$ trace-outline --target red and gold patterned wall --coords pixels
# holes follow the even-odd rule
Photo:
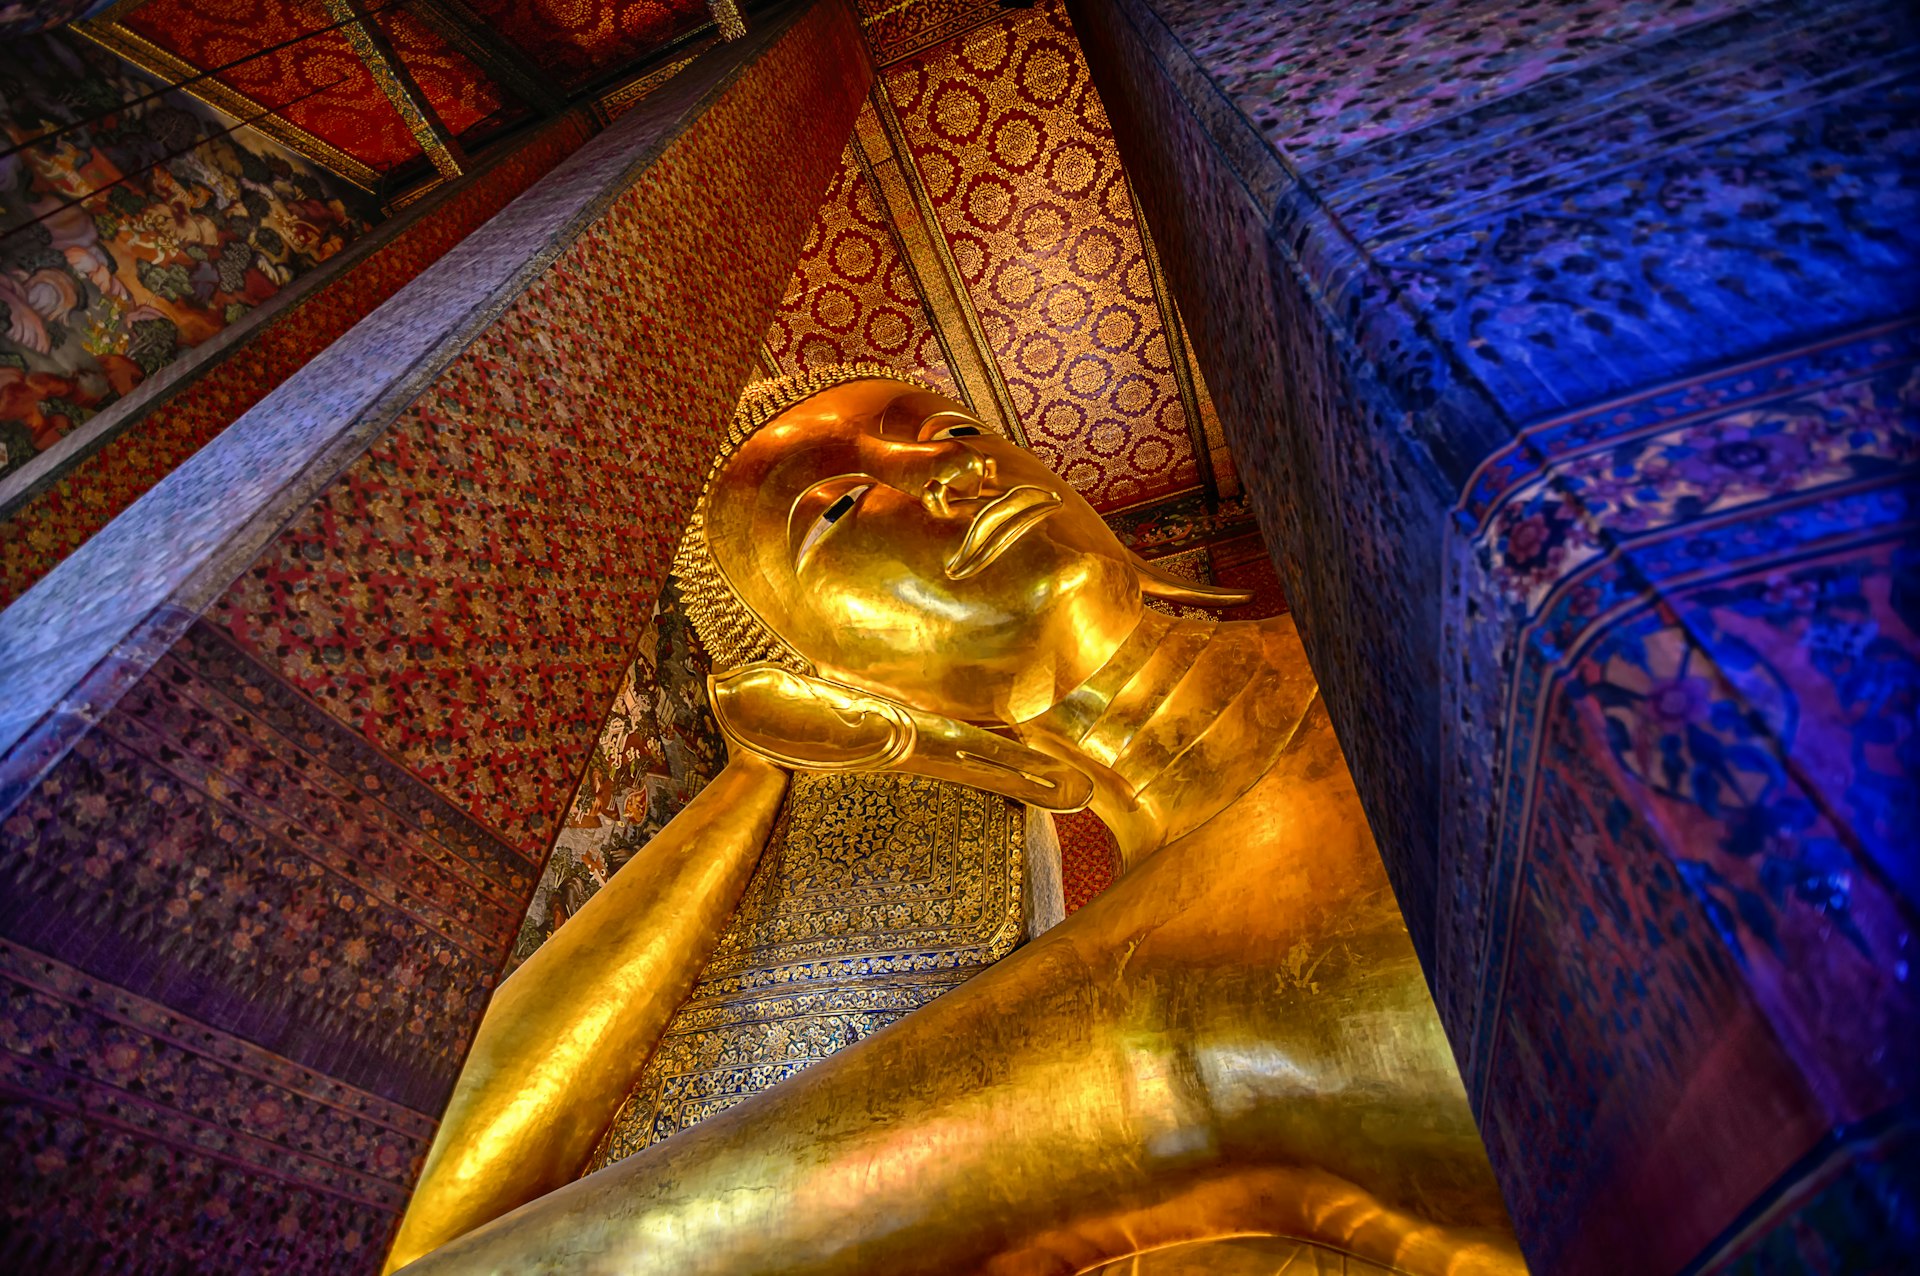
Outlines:
[[[883,80],[952,255],[1032,448],[1097,506],[1108,510],[1178,493],[1198,485],[1198,471],[1127,183],[1102,105],[1067,17],[1058,2],[998,16],[958,38],[887,68]]]
[[[286,311],[103,446],[62,471],[58,479],[14,504],[0,520],[0,607],[13,600],[168,473],[578,147],[591,131],[584,115],[576,112],[549,125],[434,203],[419,209],[397,233]]]

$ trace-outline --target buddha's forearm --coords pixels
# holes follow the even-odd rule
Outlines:
[[[1271,806],[1254,793],[1207,838],[1176,845],[1144,862],[1092,906],[954,992],[771,1090],[478,1231],[422,1262],[418,1273],[541,1272],[754,1276],[842,1273],[1069,1273],[1137,1249],[1198,1237],[1267,1231],[1303,1236],[1421,1273],[1520,1271],[1479,1141],[1410,948],[1349,790],[1322,797],[1283,784]],[[1326,758],[1296,748],[1297,778],[1323,773]]]
[[[684,810],[495,992],[481,1023],[388,1260],[389,1271],[577,1177],[675,1009],[685,998],[738,904],[771,829],[786,787],[787,774],[754,756],[738,756]]]

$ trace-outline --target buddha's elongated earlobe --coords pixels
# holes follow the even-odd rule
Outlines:
[[[1250,591],[1201,584],[1174,576],[1129,551],[1129,558],[1138,578],[1143,594],[1170,602],[1209,608],[1229,608],[1252,602],[1254,594]]]
[[[912,773],[962,783],[1055,812],[1079,811],[1092,797],[1092,780],[1075,767],[975,726],[915,708],[875,694],[761,662],[708,677],[709,694],[719,725],[731,744],[793,770]]]

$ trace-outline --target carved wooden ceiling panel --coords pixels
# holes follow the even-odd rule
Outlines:
[[[260,116],[270,133],[363,185],[422,158],[422,147],[343,27],[345,5],[324,0],[147,0],[119,17],[87,25],[89,33],[171,84],[184,81],[223,109],[248,121]],[[502,84],[518,85],[528,99],[545,86],[556,98],[635,62],[712,21],[706,0],[443,0],[415,11],[402,0],[361,0],[359,7],[389,43],[404,71],[446,130],[471,149],[528,113],[531,106]],[[283,122],[297,132],[292,138],[275,129]],[[300,133],[318,141],[304,146]]]

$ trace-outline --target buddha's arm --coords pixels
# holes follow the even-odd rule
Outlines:
[[[1323,714],[1317,714],[1263,783],[1210,825],[1138,865],[1105,895],[1048,934],[917,1013],[723,1113],[499,1220],[427,1258],[408,1273],[658,1273],[662,1276],[823,1276],[827,1273],[1069,1273],[1152,1246],[1211,1236],[1268,1232],[1315,1240],[1418,1274],[1522,1271],[1449,1053]]]
[[[577,1177],[675,1009],[686,997],[738,903],[773,826],[787,782],[786,773],[756,756],[741,754],[496,991],[483,1018],[388,1259],[389,1271]]]

